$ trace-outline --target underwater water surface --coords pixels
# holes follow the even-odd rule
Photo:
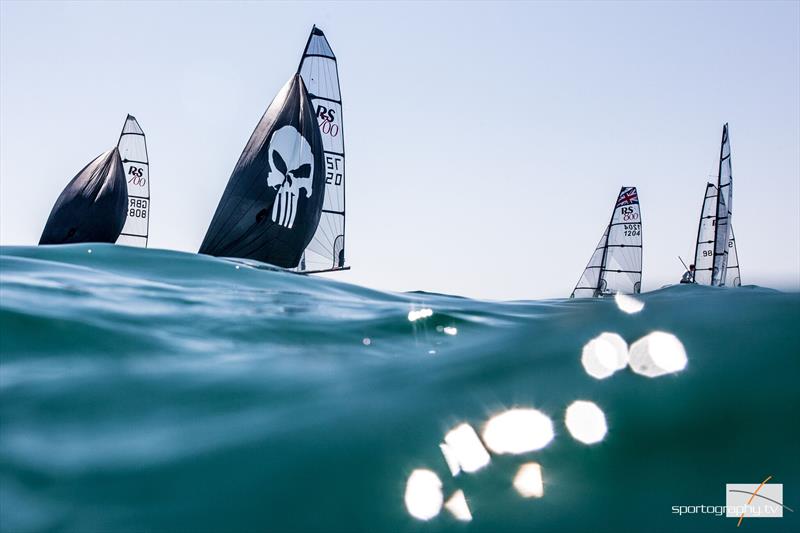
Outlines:
[[[735,531],[738,520],[711,513],[674,513],[673,506],[724,506],[727,483],[782,483],[785,509],[781,519],[745,518],[739,530],[797,531],[800,502],[800,427],[800,295],[752,286],[730,289],[678,285],[628,299],[491,302],[427,293],[396,294],[206,256],[105,245],[72,245],[47,247],[3,247],[0,252],[0,530],[9,531]]]

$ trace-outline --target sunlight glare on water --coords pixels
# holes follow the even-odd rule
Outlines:
[[[428,308],[421,308],[423,309],[409,311],[407,316],[410,322],[414,322],[420,319],[427,318],[433,315],[432,309]]]
[[[635,373],[650,377],[656,377],[681,371],[685,368],[688,361],[685,349],[681,342],[675,335],[659,331],[655,331],[633,343],[630,350],[630,367]]]
[[[589,341],[583,348],[582,353],[581,362],[586,372],[591,376],[597,379],[604,379],[610,376],[615,372],[627,366],[628,360],[628,347],[626,342],[618,334],[605,332]]]
[[[513,481],[513,485],[519,494],[526,498],[541,498],[543,495],[543,482],[541,466],[538,463],[532,462],[521,465],[516,474]]]
[[[626,313],[631,314],[637,313],[643,310],[645,303],[631,296],[619,293],[615,294],[615,301],[620,310]]]
[[[487,422],[483,432],[483,439],[489,449],[498,454],[518,454],[540,449],[546,446],[554,437],[553,425],[551,419],[536,409],[526,409],[518,408],[506,411],[493,417]]]
[[[595,403],[588,401],[581,401],[579,400],[572,403],[566,410],[565,421],[566,426],[571,435],[577,440],[586,444],[593,444],[602,441],[607,432],[607,425],[604,413]]]
[[[453,464],[457,465],[459,469],[465,472],[470,473],[474,472],[489,464],[490,460],[489,454],[484,447],[474,429],[469,424],[463,423],[446,433],[445,442],[441,447],[444,455],[452,474],[455,475],[459,472],[454,472]]]
[[[409,513],[414,517],[421,520],[429,520],[435,517],[440,513],[443,503],[442,483],[438,476],[430,470],[424,469],[416,469],[411,474],[408,479],[404,498],[406,507]]]
[[[445,508],[459,521],[472,521],[472,516],[463,491],[459,489],[448,500],[445,504]]]

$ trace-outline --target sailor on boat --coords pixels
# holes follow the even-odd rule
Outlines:
[[[695,264],[690,264],[687,271],[683,275],[680,282],[682,284],[690,284],[695,283],[694,277],[695,275]]]

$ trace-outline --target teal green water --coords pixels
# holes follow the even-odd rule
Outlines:
[[[9,531],[735,531],[737,520],[706,514],[672,514],[672,505],[725,505],[726,483],[783,483],[786,510],[782,519],[746,518],[738,530],[797,531],[800,508],[799,411],[800,403],[800,296],[752,286],[734,289],[676,286],[640,296],[646,307],[637,314],[622,313],[613,300],[488,302],[431,294],[393,294],[191,254],[100,245],[3,247],[0,260],[0,530]],[[513,407],[535,408],[552,419],[555,436],[543,449],[518,455],[491,453],[489,464],[475,472],[452,475],[438,446],[451,428],[467,422],[481,435],[488,418]],[[670,332],[682,342],[689,361],[683,371],[650,379],[626,368],[601,381],[588,375],[581,364],[582,346],[601,332],[616,332],[630,343],[654,331]],[[444,500],[463,490],[473,520],[461,523],[445,508],[427,522],[412,517],[403,498],[410,473],[418,468],[430,469],[441,479]],[[589,446],[574,439],[564,424],[565,408],[577,399],[595,402],[604,413],[609,430],[601,442]],[[544,491],[541,498],[523,498],[511,484],[519,467],[532,461],[541,465]],[[433,316],[409,322],[408,311],[430,308]],[[454,336],[441,327],[458,328]]]

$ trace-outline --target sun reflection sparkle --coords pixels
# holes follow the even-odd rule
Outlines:
[[[511,409],[493,417],[487,422],[483,432],[483,439],[489,449],[498,454],[508,453],[513,454],[518,454],[540,449],[546,446],[554,437],[553,425],[551,419],[536,409]]]
[[[442,451],[453,475],[457,475],[458,472],[453,472],[454,469],[450,462],[457,464],[460,470],[468,473],[472,473],[489,464],[490,460],[489,454],[484,447],[474,429],[469,424],[463,423],[446,433],[445,442],[442,446]]]
[[[595,403],[588,401],[581,401],[579,400],[572,403],[566,410],[565,421],[566,426],[571,435],[577,440],[586,444],[593,444],[602,441],[607,432],[607,425],[604,413]]]
[[[521,465],[516,474],[513,481],[513,485],[520,495],[526,498],[539,498],[543,496],[543,481],[541,467],[538,463],[533,462]]]
[[[440,513],[443,502],[442,483],[438,476],[430,470],[424,469],[416,469],[411,474],[407,482],[404,500],[408,512],[414,517],[421,520],[429,520],[435,517]]]
[[[688,361],[685,349],[681,342],[674,334],[657,331],[649,334],[633,343],[630,350],[630,368],[637,373],[649,377],[656,377],[681,371],[685,368]]]

